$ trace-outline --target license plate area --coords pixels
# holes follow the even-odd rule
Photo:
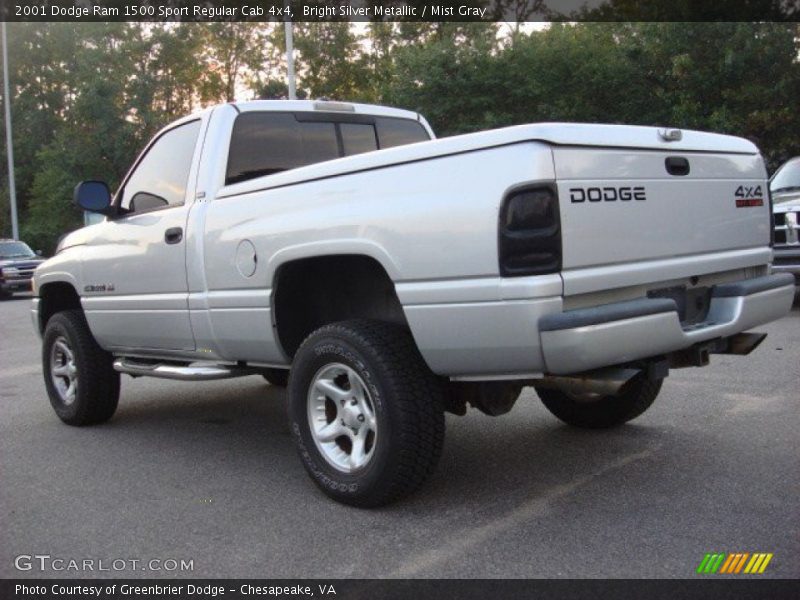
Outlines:
[[[685,286],[675,286],[648,291],[648,298],[668,298],[674,300],[677,306],[681,325],[685,327],[705,322],[709,310],[711,294],[711,289],[708,287],[698,287],[688,288]]]

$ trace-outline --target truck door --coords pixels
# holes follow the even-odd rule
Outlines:
[[[161,133],[142,154],[119,191],[116,200],[127,212],[98,226],[98,233],[91,237],[83,265],[83,302],[88,321],[100,344],[108,348],[193,350],[195,345],[189,318],[186,264],[186,226],[194,198],[195,163],[200,151],[202,119],[195,119],[183,122]]]

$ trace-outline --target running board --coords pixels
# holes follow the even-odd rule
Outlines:
[[[188,364],[161,362],[150,362],[125,358],[114,359],[113,367],[116,371],[136,377],[143,376],[186,381],[202,381],[231,378],[257,374],[259,370],[240,367],[221,365],[209,363],[192,363]]]

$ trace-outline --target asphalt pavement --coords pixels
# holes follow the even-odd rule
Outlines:
[[[296,457],[287,426],[283,390],[268,386],[259,376],[198,384],[123,377],[120,406],[113,420],[99,427],[75,428],[61,424],[49,406],[40,370],[40,343],[31,327],[27,297],[0,302],[0,577],[261,577],[289,578],[434,577],[455,578],[648,577],[691,578],[706,552],[761,552],[774,554],[762,577],[800,577],[800,311],[759,329],[770,336],[750,357],[713,356],[711,367],[672,371],[652,409],[632,423],[612,431],[586,432],[564,426],[546,411],[529,388],[508,415],[491,419],[472,409],[465,418],[448,415],[444,455],[435,476],[412,498],[387,508],[366,511],[334,504],[314,487]],[[70,568],[89,559],[94,571]]]

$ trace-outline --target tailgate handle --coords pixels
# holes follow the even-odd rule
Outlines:
[[[690,165],[688,159],[681,157],[668,157],[665,161],[666,170],[669,174],[677,176],[685,176],[689,174],[690,170]]]

